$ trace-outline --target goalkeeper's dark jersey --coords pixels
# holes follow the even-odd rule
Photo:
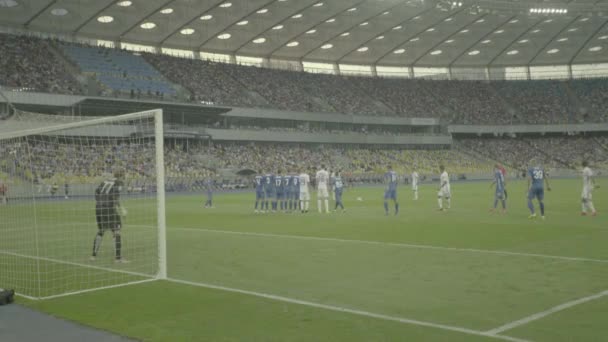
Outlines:
[[[101,183],[97,188],[95,192],[96,207],[99,209],[107,209],[114,210],[119,204],[119,200],[122,183],[120,180],[113,179],[109,179]]]

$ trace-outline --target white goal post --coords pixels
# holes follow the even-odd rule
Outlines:
[[[14,288],[19,295],[32,299],[44,299],[167,278],[163,125],[163,114],[161,109],[107,117],[67,116],[39,114],[14,109],[9,117],[0,119],[0,288]],[[102,185],[116,186],[112,193],[112,214],[100,209]]]

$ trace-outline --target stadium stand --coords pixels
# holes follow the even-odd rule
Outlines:
[[[0,34],[0,79],[0,85],[16,88],[22,91],[33,91],[64,94],[75,94],[80,93],[80,87],[78,83],[65,68],[55,55],[51,52],[47,42],[39,39],[25,36],[20,36]]]
[[[94,74],[102,84],[111,89],[123,92],[143,92],[147,94],[152,94],[175,95],[176,91],[171,83],[166,80],[157,70],[145,61],[142,57],[126,51],[72,44],[59,44],[67,57],[76,63],[83,73],[87,73]]]
[[[110,90],[102,95],[116,96],[117,92],[130,93],[132,97],[147,96],[172,98],[181,85],[191,92],[190,100],[229,106],[255,107],[308,112],[335,112],[359,115],[439,118],[445,123],[474,124],[541,124],[606,122],[608,107],[608,79],[582,79],[565,81],[543,80],[521,81],[473,81],[405,79],[325,75],[212,62],[145,53],[140,54],[127,51],[43,40],[38,38],[1,34],[0,39],[0,51],[3,57],[0,61],[0,85],[33,91],[67,94],[81,94],[81,87],[53,49],[58,46],[63,54],[78,65],[82,73],[93,75]]]

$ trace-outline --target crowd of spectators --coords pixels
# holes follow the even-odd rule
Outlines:
[[[470,124],[550,124],[555,123],[606,122],[608,117],[608,79],[582,79],[566,81],[544,80],[520,81],[471,81],[404,79],[373,77],[340,76],[246,66],[143,53],[143,57],[154,67],[145,72],[159,76],[149,77],[150,82],[166,78],[175,84],[182,85],[191,95],[191,100],[211,104],[311,112],[334,112],[357,115],[380,116],[428,117],[438,118],[447,123]],[[68,45],[32,37],[0,34],[0,85],[25,90],[78,95],[82,89],[75,77],[55,50]],[[141,63],[126,50],[109,55],[107,48],[94,47],[103,56],[115,55],[131,62],[124,65],[148,66],[146,62]],[[120,81],[139,82],[149,78],[136,77],[137,70],[121,70]],[[133,87],[131,97],[141,97]],[[149,96],[164,98],[157,93]]]
[[[45,41],[33,37],[0,34],[0,85],[27,91],[31,91],[66,94],[75,94],[80,93],[80,88],[77,82],[66,69],[58,57],[51,52],[50,48]]]
[[[585,160],[596,166],[603,167],[608,166],[608,139],[604,137],[563,136],[563,137],[506,138],[489,138],[483,139],[475,138],[459,139],[454,141],[458,149],[472,152],[492,160],[500,162],[513,167],[521,168],[533,162],[549,168],[562,168],[577,169],[582,161]]]

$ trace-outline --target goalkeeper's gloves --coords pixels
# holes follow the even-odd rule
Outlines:
[[[125,208],[121,206],[117,206],[117,210],[120,216],[125,217],[126,217],[128,213],[126,208]]]

